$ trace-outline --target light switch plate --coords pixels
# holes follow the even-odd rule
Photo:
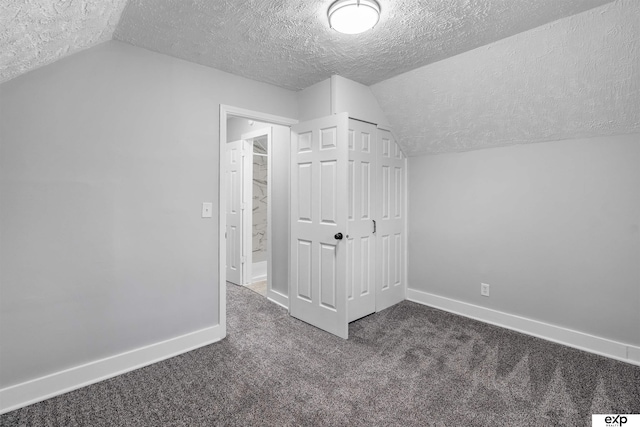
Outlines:
[[[202,218],[212,218],[213,208],[213,203],[209,202],[203,202],[202,205]]]

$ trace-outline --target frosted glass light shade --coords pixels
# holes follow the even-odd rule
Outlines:
[[[380,14],[380,6],[375,0],[338,0],[331,5],[328,11],[328,16],[330,27],[339,32],[346,34],[358,34],[373,28],[378,22]]]

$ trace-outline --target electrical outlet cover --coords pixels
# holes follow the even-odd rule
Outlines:
[[[490,286],[489,284],[481,283],[481,295],[483,296],[487,296],[487,298],[490,294]]]

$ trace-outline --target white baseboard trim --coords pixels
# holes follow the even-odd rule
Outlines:
[[[267,279],[267,261],[265,260],[266,261],[256,262],[252,264],[252,281],[255,282],[265,280]]]
[[[634,346],[628,346],[628,358],[631,362],[630,363],[638,365],[640,365],[640,347]]]
[[[71,368],[18,384],[0,389],[0,414],[8,412],[79,388],[134,370],[178,355],[215,342],[225,338],[225,331],[223,327],[217,325],[126,352]]]
[[[407,289],[407,300],[425,305],[508,329],[585,351],[640,366],[640,347],[619,342],[554,325],[511,314],[463,302],[413,289]]]
[[[288,296],[286,296],[276,291],[270,290],[268,288],[267,293],[267,299],[279,305],[288,310]]]

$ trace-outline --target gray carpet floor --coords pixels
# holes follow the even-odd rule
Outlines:
[[[331,425],[368,426],[591,426],[591,413],[640,413],[640,368],[464,318],[407,301],[351,324],[347,342],[290,317],[285,310],[246,288],[228,285],[228,335],[225,340],[132,372],[2,415],[0,421],[1,426],[210,426],[293,425],[308,426]]]
[[[266,297],[267,293],[267,280],[262,280],[264,281],[260,281],[245,285],[245,287],[261,295]]]

